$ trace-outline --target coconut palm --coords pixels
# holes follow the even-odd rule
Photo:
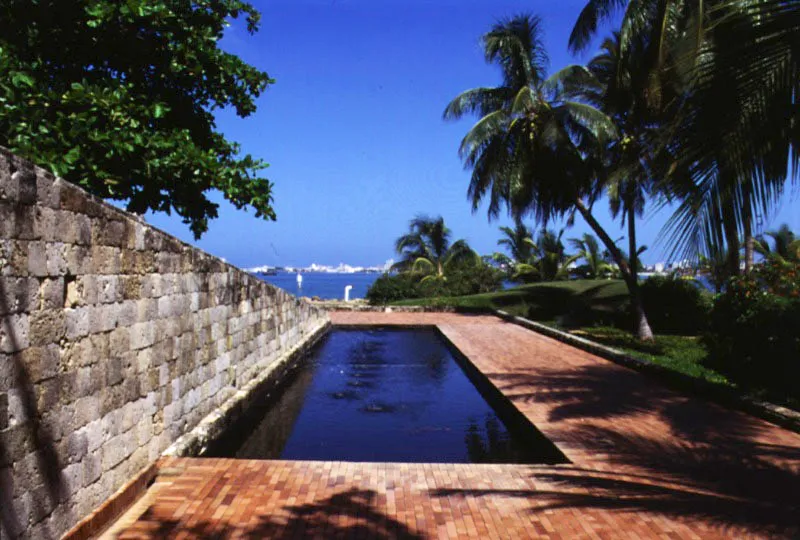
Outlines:
[[[727,253],[730,273],[739,273],[740,249],[743,237],[745,269],[752,267],[756,224],[771,213],[787,182],[787,171],[793,171],[795,181],[800,162],[797,97],[800,86],[800,3],[783,0],[589,0],[575,25],[569,43],[573,50],[585,50],[601,23],[609,21],[616,11],[623,11],[620,29],[620,56],[628,59],[637,43],[645,43],[640,72],[646,77],[648,102],[669,108],[672,122],[663,129],[662,147],[670,151],[664,167],[685,170],[691,182],[674,185],[681,202],[666,229],[666,238],[674,247],[672,255],[690,256],[699,253],[716,258],[721,251]]]
[[[559,279],[564,279],[568,277],[568,265],[575,261],[578,257],[567,257],[564,245],[561,240],[563,229],[557,234],[553,230],[543,229],[538,233],[535,241],[531,241],[532,251],[528,259],[517,263],[512,278],[516,280],[527,281],[553,281]]]
[[[585,261],[586,278],[597,279],[612,273],[614,268],[608,261],[602,252],[599,244],[596,238],[592,235],[588,233],[584,233],[581,238],[572,238],[568,240],[570,244],[576,251],[576,259]]]
[[[609,236],[592,214],[592,205],[603,191],[603,160],[606,149],[618,135],[612,119],[590,104],[570,99],[576,78],[581,76],[581,70],[568,68],[545,80],[547,56],[542,43],[541,22],[538,17],[522,15],[496,24],[483,38],[486,61],[499,65],[502,72],[502,86],[468,90],[455,98],[445,110],[445,119],[453,119],[475,113],[481,117],[463,139],[459,153],[472,172],[468,194],[476,210],[485,198],[489,199],[489,218],[496,217],[504,205],[516,216],[529,215],[540,223],[546,223],[552,218],[578,212],[612,254],[621,271],[630,291],[635,291],[637,284],[630,274],[628,262]],[[643,339],[653,339],[640,299],[632,292],[631,299],[637,314],[637,335]]]
[[[613,120],[619,133],[619,138],[612,140],[604,150],[603,163],[606,176],[605,187],[613,218],[621,218],[621,224],[627,228],[628,248],[626,256],[629,266],[632,296],[639,297],[638,272],[640,267],[639,258],[642,248],[637,243],[636,220],[644,214],[646,200],[669,190],[665,180],[656,181],[658,165],[667,155],[655,142],[662,123],[663,108],[651,98],[652,83],[648,74],[648,43],[635,37],[628,38],[627,53],[623,56],[620,31],[602,41],[601,52],[592,59],[585,68],[572,65],[569,93],[597,107]]]
[[[676,248],[685,252],[707,245],[726,246],[731,274],[739,273],[740,238],[744,237],[745,269],[752,267],[755,242],[754,224],[769,215],[787,183],[787,171],[798,171],[798,111],[795,100],[800,88],[800,3],[775,0],[717,0],[708,11],[705,36],[692,68],[685,75],[685,90],[678,104],[674,125],[665,132],[673,134],[667,143],[680,150],[679,155],[689,168],[693,182],[670,224],[670,238],[676,241]]]
[[[458,240],[451,243],[451,231],[446,226],[442,217],[432,218],[425,216],[418,216],[409,222],[409,232],[396,240],[396,251],[403,258],[393,266],[397,270],[419,274],[423,276],[422,280],[435,279],[444,279],[447,271],[457,264],[467,264],[476,262],[480,257],[471,249],[465,240]]]
[[[792,231],[787,224],[782,224],[778,230],[765,232],[765,235],[772,239],[772,247],[764,236],[760,236],[757,240],[755,246],[756,251],[766,258],[774,260],[782,263],[791,262],[800,262],[800,239]]]
[[[497,244],[506,248],[514,262],[528,262],[532,254],[534,245],[530,229],[517,219],[513,229],[505,226],[498,229],[503,233],[504,237],[498,240]]]

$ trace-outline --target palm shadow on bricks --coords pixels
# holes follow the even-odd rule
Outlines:
[[[609,429],[586,426],[579,428],[582,441],[600,441],[598,445],[587,444],[590,452],[604,452],[613,447],[612,465],[620,465],[616,471],[591,469],[574,466],[537,468],[530,476],[534,489],[441,489],[430,492],[433,497],[462,497],[466,498],[503,497],[521,498],[529,502],[528,512],[533,515],[544,514],[553,520],[553,511],[601,512],[648,513],[686,521],[704,521],[716,534],[737,536],[743,533],[793,539],[800,536],[800,501],[796,498],[800,490],[800,473],[795,466],[772,463],[770,456],[797,455],[797,449],[792,447],[774,448],[775,452],[768,457],[749,455],[759,451],[760,446],[742,446],[737,453],[728,453],[710,445],[690,446],[682,443],[619,434]]]
[[[587,456],[601,455],[607,464],[602,471],[575,465],[535,472],[531,477],[539,490],[484,490],[461,492],[467,496],[504,495],[531,499],[531,513],[564,508],[617,510],[634,512],[649,511],[675,517],[697,517],[722,528],[731,525],[743,527],[753,532],[800,537],[800,447],[792,433],[773,441],[761,436],[769,430],[769,425],[750,416],[674,392],[631,370],[609,365],[576,367],[568,370],[540,370],[488,375],[511,401],[520,406],[533,403],[550,405],[548,421],[553,422],[547,434],[554,439],[576,442]],[[433,493],[438,496],[454,495],[455,491],[440,490]]]
[[[14,483],[26,483],[25,489],[34,489],[39,478],[15,478],[11,469],[14,461],[22,458],[32,450],[35,454],[42,483],[49,501],[34,500],[34,504],[42,510],[54,507],[66,499],[66,488],[61,465],[55,445],[54,439],[49,429],[41,423],[41,416],[38,410],[37,399],[31,379],[20,353],[23,348],[7,315],[3,315],[0,321],[7,345],[5,349],[13,352],[9,356],[11,363],[10,386],[18,392],[23,417],[21,426],[6,426],[9,422],[9,410],[2,411],[0,430],[0,526],[11,538],[25,531],[28,525],[28,517],[16,515],[16,506],[11,499],[14,495]],[[0,314],[10,314],[12,310],[8,304],[4,283],[0,279]],[[18,455],[23,448],[24,454]]]
[[[598,365],[587,365],[566,369],[541,369],[533,371],[519,371],[507,373],[492,373],[486,374],[511,401],[518,404],[537,403],[553,405],[548,414],[549,422],[589,419],[608,420],[639,414],[654,414],[667,423],[676,436],[727,439],[750,438],[758,432],[758,421],[747,415],[729,410],[701,399],[690,397],[670,389],[641,373],[609,363]]]
[[[249,503],[240,496],[230,495],[208,511],[218,513],[224,518],[190,521],[158,516],[159,512],[151,507],[139,518],[133,527],[121,533],[119,538],[173,538],[179,533],[185,538],[243,538],[255,540],[265,538],[284,540],[299,538],[335,538],[339,539],[366,538],[380,540],[397,539],[422,540],[423,536],[413,531],[404,524],[380,512],[373,504],[379,495],[373,491],[354,488],[321,501],[284,507],[279,515],[254,515],[236,509],[237,505]],[[234,515],[232,519],[224,519],[225,515]]]

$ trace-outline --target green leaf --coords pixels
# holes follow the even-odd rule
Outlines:
[[[25,86],[29,87],[33,87],[36,81],[29,75],[23,72],[14,72],[11,77],[12,84],[17,87]]]
[[[80,148],[76,146],[69,150],[64,156],[64,161],[70,165],[76,163],[79,158],[81,153]]]

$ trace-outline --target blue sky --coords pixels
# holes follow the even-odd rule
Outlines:
[[[222,46],[269,73],[276,81],[258,101],[258,112],[244,120],[224,111],[217,115],[219,128],[231,139],[241,143],[244,151],[271,163],[265,174],[273,181],[277,222],[265,222],[232,207],[216,194],[213,199],[221,203],[220,216],[200,241],[195,242],[186,226],[175,216],[149,215],[148,222],[239,266],[328,264],[378,264],[393,256],[393,240],[406,231],[408,221],[416,214],[442,215],[456,238],[466,238],[480,254],[497,250],[498,226],[509,224],[508,218],[489,223],[484,209],[474,214],[465,196],[470,173],[464,170],[456,152],[461,139],[475,120],[446,123],[441,118],[444,107],[457,94],[471,87],[497,85],[499,72],[483,60],[479,39],[496,20],[523,12],[537,13],[545,20],[546,42],[553,72],[566,64],[587,61],[590,53],[574,59],[567,51],[568,34],[585,0],[494,0],[305,0],[253,1],[262,14],[261,30],[254,36],[247,35],[241,24],[233,24]],[[646,263],[663,260],[663,251],[653,243],[669,213],[650,210],[640,225],[639,241],[652,247],[643,255]],[[787,197],[771,223],[789,223],[794,230],[800,229],[798,197]],[[600,202],[596,215],[616,238],[623,234]],[[582,235],[590,229],[578,218],[564,238]]]

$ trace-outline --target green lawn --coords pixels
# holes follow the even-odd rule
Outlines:
[[[693,377],[707,380],[714,383],[730,386],[733,385],[725,376],[700,364],[707,354],[706,349],[697,336],[656,335],[654,342],[648,343],[639,341],[629,332],[613,327],[586,327],[570,331],[574,334],[625,352],[634,357],[654,363]]]

